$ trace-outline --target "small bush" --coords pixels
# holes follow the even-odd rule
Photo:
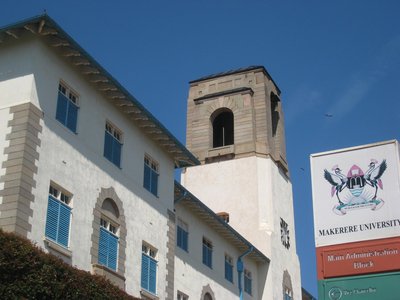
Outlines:
[[[0,299],[97,299],[128,299],[132,300],[137,299],[127,294],[123,291],[101,276],[93,275],[88,272],[71,267],[53,255],[44,253],[41,249],[36,246],[32,245],[30,241],[26,239],[11,233],[5,233],[0,228]]]

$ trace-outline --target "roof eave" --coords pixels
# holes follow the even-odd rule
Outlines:
[[[208,81],[217,78],[229,75],[244,73],[251,71],[257,70],[258,69],[262,70],[265,75],[270,79],[275,86],[279,96],[281,93],[281,91],[276,83],[268,72],[264,66],[258,65],[256,66],[251,66],[228,71],[210,75],[206,76],[193,80],[189,81],[189,85],[193,85],[203,81]]]

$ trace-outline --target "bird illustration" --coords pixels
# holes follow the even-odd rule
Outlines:
[[[344,205],[339,196],[339,193],[346,187],[347,181],[348,180],[346,176],[342,173],[341,174],[341,170],[336,164],[331,170],[335,172],[333,173],[330,172],[326,169],[324,169],[324,177],[332,186],[331,191],[331,195],[332,197],[335,193],[340,205]]]
[[[369,169],[366,172],[364,176],[366,183],[375,188],[375,192],[374,196],[371,200],[375,200],[377,195],[378,187],[383,190],[383,184],[381,178],[381,177],[387,168],[387,164],[385,159],[383,160],[381,164],[377,165],[378,161],[374,159],[371,159],[371,161],[369,165]]]

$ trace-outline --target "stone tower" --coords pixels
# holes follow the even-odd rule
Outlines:
[[[263,299],[286,299],[285,294],[292,299],[301,299],[300,267],[296,251],[292,191],[285,147],[284,122],[279,89],[271,77],[263,66],[253,66],[204,77],[190,82],[187,117],[187,148],[201,161],[201,165],[187,168],[182,173],[182,184],[207,205],[216,212],[229,214],[230,225],[250,241],[271,260],[267,273],[263,290],[259,292]]]

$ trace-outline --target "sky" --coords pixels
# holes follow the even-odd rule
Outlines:
[[[286,1],[258,0],[177,0],[83,1],[1,0],[0,27],[5,25],[46,12],[74,39],[130,92],[185,145],[186,111],[189,81],[211,74],[252,65],[263,65],[280,88],[285,122],[287,153],[291,179],[293,186],[297,248],[302,270],[302,285],[316,297],[317,285],[309,156],[313,153],[399,138],[400,104],[400,1],[346,0],[325,1],[321,0]]]

